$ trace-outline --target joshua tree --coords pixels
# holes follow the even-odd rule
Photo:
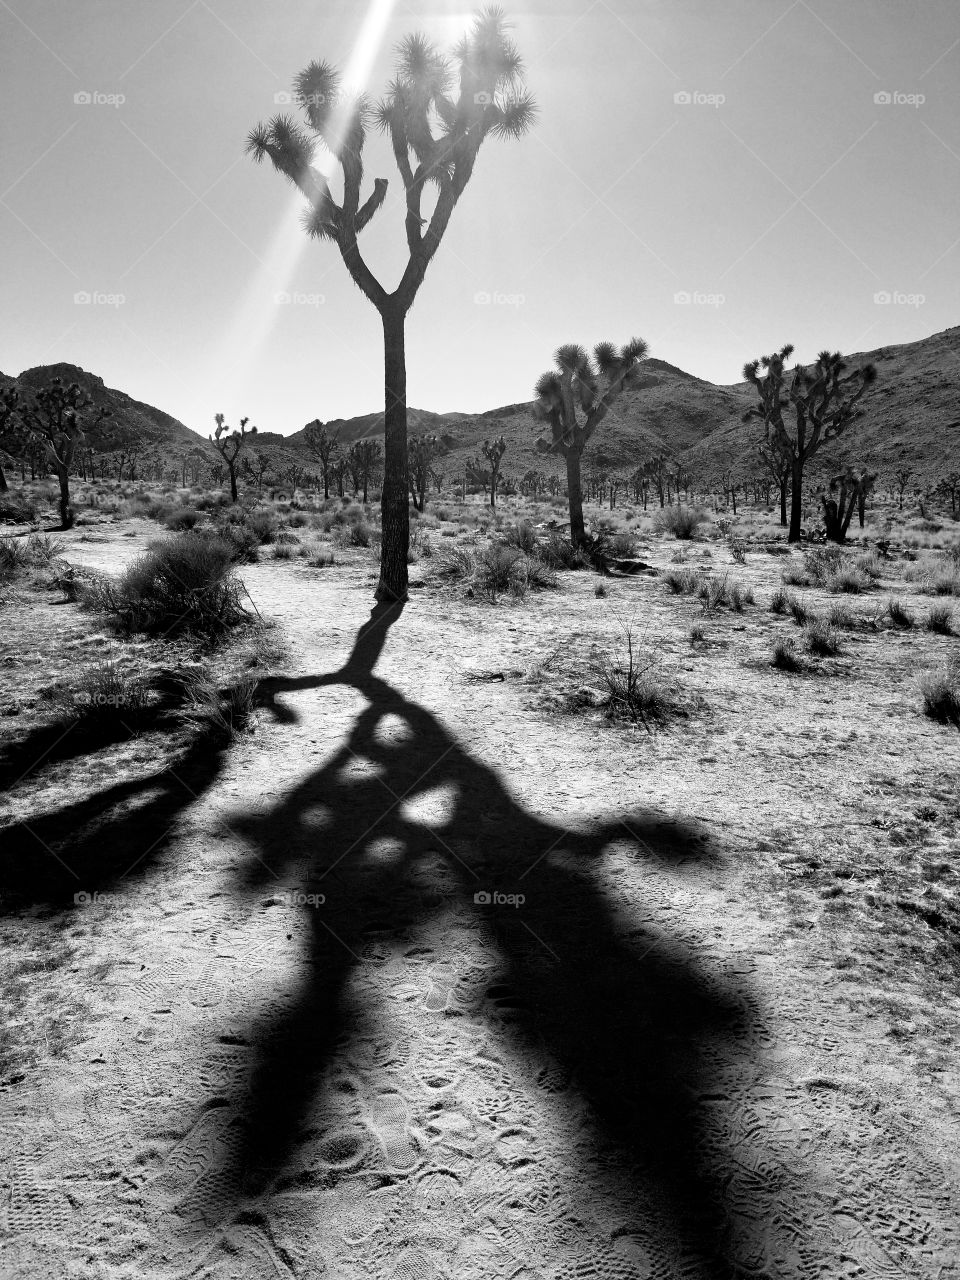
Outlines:
[[[903,466],[894,471],[895,491],[898,497],[899,510],[903,510],[903,498],[906,487],[910,478],[913,474],[913,468],[908,466]]]
[[[293,462],[287,465],[282,474],[283,481],[290,485],[292,495],[304,482],[306,472],[306,468],[302,464]]]
[[[839,353],[820,352],[811,370],[797,364],[788,378],[784,367],[794,348],[788,344],[777,352],[748,363],[744,368],[744,377],[757,391],[759,404],[744,415],[744,421],[756,417],[764,421],[766,445],[775,447],[790,461],[791,507],[788,542],[799,542],[801,533],[803,472],[806,464],[824,444],[837,438],[859,414],[857,405],[867,389],[876,379],[875,366],[868,364],[850,373]],[[796,427],[791,431],[784,422],[783,411],[793,408]]]
[[[17,436],[14,426],[14,416],[19,404],[19,390],[15,385],[0,391],[0,450],[11,450],[14,446]],[[0,466],[0,492],[6,492],[9,487],[1,464]]]
[[[627,385],[638,382],[641,361],[647,356],[647,344],[641,339],[633,339],[618,351],[611,342],[600,342],[594,349],[592,358],[582,347],[572,344],[561,346],[555,353],[556,368],[542,375],[536,383],[534,414],[539,420],[548,422],[551,429],[551,440],[537,442],[542,451],[559,453],[565,459],[567,471],[567,489],[570,517],[571,540],[576,547],[586,542],[582,507],[581,458],[585,447],[617,398]],[[577,405],[585,415],[583,423],[578,422]]]
[[[226,426],[224,415],[218,412],[215,416],[216,427],[214,435],[208,437],[222,457],[229,475],[231,499],[235,504],[238,499],[237,480],[238,460],[249,438],[258,432],[255,426],[246,428],[250,418],[242,418],[238,429],[231,430]]]
[[[741,486],[739,481],[731,470],[727,469],[722,471],[720,475],[720,481],[726,502],[732,505],[732,513],[734,517],[737,513],[736,500],[737,491]]]
[[[665,507],[666,482],[668,473],[666,457],[661,455],[653,458],[645,464],[646,474],[655,487],[661,508]]]
[[[352,99],[341,94],[339,73],[326,62],[312,62],[297,78],[294,92],[307,124],[282,114],[251,132],[247,148],[257,162],[266,158],[310,200],[305,227],[313,237],[333,239],[354,282],[380,314],[384,330],[385,474],[382,496],[382,546],[378,600],[407,598],[407,556],[409,540],[405,320],[458,201],[470,178],[482,143],[488,135],[511,139],[524,134],[537,110],[530,96],[516,88],[523,66],[499,8],[481,11],[448,60],[421,34],[410,35],[399,45],[395,77],[375,111],[363,95]],[[395,290],[390,294],[368,268],[358,246],[358,236],[385,201],[387,180],[375,179],[372,193],[361,203],[364,143],[371,124],[388,134],[405,193],[408,260]],[[324,171],[312,163],[317,144],[341,167],[343,182],[342,204],[335,203]],[[431,183],[438,189],[429,220],[420,214],[424,190]]]
[[[96,406],[90,396],[76,382],[65,386],[59,377],[54,377],[48,387],[33,391],[31,399],[21,395],[16,412],[21,431],[43,447],[47,461],[57,476],[60,493],[60,516],[63,529],[71,528],[76,518],[71,506],[69,486],[70,474],[77,451],[85,442],[85,434],[111,415],[111,409]]]
[[[758,455],[765,470],[776,484],[779,492],[780,506],[780,525],[787,527],[787,492],[791,471],[791,460],[788,454],[783,453],[772,438],[758,447]]]
[[[314,459],[321,465],[325,500],[329,498],[329,484],[332,477],[332,466],[338,450],[339,428],[331,434],[320,420],[316,419],[305,426],[305,443]]]
[[[849,465],[841,474],[832,478],[829,484],[830,497],[821,495],[827,540],[840,544],[844,543],[854,509],[861,510],[861,503],[865,504],[866,495],[876,479],[876,473],[870,473],[864,470],[858,474]]]
[[[411,438],[409,445],[409,469],[410,491],[414,506],[420,513],[424,510],[427,490],[433,471],[435,461],[444,451],[444,446],[436,435],[425,434]]]
[[[502,434],[498,439],[485,441],[480,448],[484,458],[489,465],[490,485],[490,505],[493,510],[496,505],[496,495],[503,456],[507,447],[505,439]]]
[[[359,486],[362,490],[362,500],[365,504],[368,499],[368,486],[381,465],[383,452],[379,442],[373,439],[365,439],[355,442],[348,454],[348,466],[355,484],[359,480]]]
[[[262,489],[264,480],[271,468],[271,460],[265,453],[258,451],[251,451],[244,456],[243,465],[243,473],[255,483],[259,493]]]
[[[954,471],[943,477],[937,488],[946,496],[949,496],[951,507],[951,514],[955,520],[958,516],[958,496],[960,496],[960,472]]]

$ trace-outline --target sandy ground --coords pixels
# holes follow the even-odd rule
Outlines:
[[[960,1005],[950,970],[929,964],[957,945],[936,935],[912,957],[881,897],[892,839],[923,802],[943,816],[955,809],[960,735],[922,719],[904,670],[906,637],[855,638],[815,676],[787,677],[766,665],[772,622],[762,608],[705,622],[713,647],[696,654],[684,636],[697,611],[649,578],[616,582],[601,602],[591,575],[565,575],[563,591],[492,608],[425,585],[401,614],[371,621],[371,565],[359,561],[330,571],[269,562],[242,570],[257,608],[285,628],[294,662],[253,734],[232,746],[205,789],[187,798],[171,830],[147,830],[132,873],[79,887],[93,899],[69,913],[70,966],[34,977],[77,1015],[75,1043],[0,1088],[5,1178],[0,1215],[0,1277],[413,1278],[827,1278],[960,1278],[960,1114],[954,1052]],[[612,642],[624,618],[657,635],[667,661],[703,703],[686,721],[651,735],[551,711],[529,669],[558,650]],[[143,544],[141,538],[73,544],[70,559],[106,569]],[[926,833],[920,858],[959,865],[954,829],[946,819]],[[780,564],[756,559],[757,593],[778,581]],[[826,886],[818,874],[840,865],[845,875]]]

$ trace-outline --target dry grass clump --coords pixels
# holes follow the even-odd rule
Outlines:
[[[684,507],[679,504],[659,509],[653,516],[653,527],[655,531],[672,533],[676,539],[689,540],[694,536],[705,518],[702,512],[689,506]]]
[[[892,598],[888,601],[885,613],[893,625],[906,629],[912,628],[914,624],[914,617],[904,602],[898,598]]]
[[[920,688],[924,714],[940,723],[953,724],[960,729],[960,662],[955,657],[951,662],[937,670],[927,672],[921,677]]]
[[[778,637],[773,643],[771,655],[771,665],[777,669],[795,673],[803,670],[803,663],[792,640],[787,637]]]
[[[828,609],[827,620],[830,626],[837,630],[855,630],[860,626],[860,620],[845,604],[835,603]]]
[[[606,711],[610,718],[643,724],[649,731],[651,722],[662,725],[673,715],[681,713],[681,709],[674,691],[664,677],[659,657],[648,651],[641,651],[630,626],[624,626],[624,642],[621,649],[601,663],[598,672],[607,693]]]
[[[952,625],[954,609],[952,605],[947,603],[931,605],[924,625],[928,631],[939,634],[948,635],[952,634]]]
[[[840,653],[841,649],[839,637],[835,630],[823,618],[809,621],[804,628],[804,639],[809,652],[817,656],[834,656]]]

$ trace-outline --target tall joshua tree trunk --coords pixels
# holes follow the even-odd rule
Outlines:
[[[405,314],[399,307],[385,307],[382,313],[384,336],[385,450],[384,455],[384,477],[381,502],[382,534],[380,595],[385,598],[403,599],[406,593],[409,528],[405,346]]]
[[[585,540],[585,529],[582,502],[582,489],[580,459],[580,455],[575,449],[569,449],[566,454],[566,463],[568,502],[570,521],[570,536],[573,546],[581,546]]]
[[[788,543],[799,542],[801,537],[802,513],[802,496],[803,462],[801,458],[795,458],[792,463],[791,486],[791,501],[790,520],[788,532]]]
[[[786,527],[788,522],[787,517],[787,479],[785,475],[780,482],[779,488],[780,494],[780,522],[781,526]]]

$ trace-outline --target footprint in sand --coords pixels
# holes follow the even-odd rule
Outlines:
[[[418,1153],[409,1133],[409,1110],[403,1097],[395,1092],[383,1092],[374,1097],[370,1107],[369,1126],[383,1147],[387,1169],[398,1172],[407,1172],[417,1164]]]
[[[434,966],[427,972],[430,986],[422,1006],[429,1012],[443,1012],[447,1007],[452,993],[457,981],[457,974],[452,968],[441,966]]]

